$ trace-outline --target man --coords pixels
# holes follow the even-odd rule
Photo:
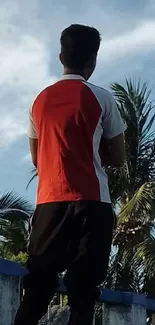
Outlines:
[[[29,127],[28,131],[32,160],[38,171],[38,180],[37,205],[31,221],[31,229],[29,245],[28,274],[23,280],[25,294],[15,319],[14,325],[37,325],[39,320],[46,311],[48,305],[51,300],[58,285],[58,274],[67,269],[64,281],[67,287],[71,311],[69,325],[92,325],[95,301],[99,295],[97,287],[105,278],[107,271],[114,224],[114,219],[109,192],[107,176],[101,165],[117,167],[123,166],[124,158],[124,139],[123,134],[125,127],[112,96],[108,91],[87,82],[95,69],[97,56],[101,40],[99,32],[95,28],[79,25],[72,25],[62,32],[60,60],[64,68],[64,74],[60,81],[43,90],[36,98],[30,111]]]

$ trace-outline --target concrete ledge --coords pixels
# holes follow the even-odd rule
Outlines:
[[[155,312],[155,300],[147,299],[144,295],[136,293],[130,292],[123,292],[115,291],[108,289],[102,289],[101,287],[101,294],[99,298],[99,302],[114,305],[125,305],[129,306],[134,305],[138,305],[143,307],[147,310]],[[0,258],[0,274],[5,274],[3,275],[22,277],[28,272],[26,268],[24,268],[17,263],[13,262],[3,259]],[[62,279],[60,279],[60,281],[59,288],[55,291],[58,293],[63,294],[67,294],[67,291]]]
[[[132,292],[122,292],[105,289],[102,289],[101,294],[99,298],[100,303],[101,302],[110,304],[115,305],[119,304],[120,305],[128,305],[126,306],[136,305],[144,307],[147,310],[155,312],[155,300],[147,299],[145,296],[145,295]]]
[[[115,291],[108,289],[102,289],[99,299],[100,302],[105,302],[114,304],[131,305],[140,305],[144,307],[146,307],[146,299],[144,295],[136,293],[128,292],[123,292]]]
[[[153,311],[155,312],[155,300],[147,299],[145,296],[145,295],[132,292],[128,292],[114,291],[109,289],[105,289],[101,288],[101,294],[99,298],[99,302],[103,303],[107,303],[113,305],[128,305],[126,306],[136,305],[144,307],[146,310]],[[63,294],[67,294],[67,290],[63,282],[63,279],[60,279],[59,283],[59,288],[57,289],[57,293]]]
[[[0,258],[0,274],[9,275],[7,276],[12,276],[23,277],[27,272],[27,270],[21,266],[20,265],[20,264],[10,261]]]
[[[149,299],[146,298],[146,310],[155,312],[155,300]]]

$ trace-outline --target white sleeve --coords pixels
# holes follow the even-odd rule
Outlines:
[[[113,138],[122,133],[126,130],[126,125],[123,121],[122,119],[116,103],[111,93],[103,88],[94,85],[89,83],[85,83],[89,88],[95,96],[101,108],[102,112],[102,123],[103,133],[104,137],[108,139]]]
[[[102,120],[103,134],[105,138],[110,139],[115,137],[122,133],[126,130],[126,125],[123,121],[120,114],[119,109],[118,111],[117,105],[112,95],[107,91],[106,92],[106,96],[104,96],[104,102],[102,106],[103,108],[103,115]]]
[[[28,130],[27,134],[28,132],[28,137],[31,138],[36,139],[38,138],[37,135],[35,124],[33,120],[32,113],[32,106],[29,110],[29,117],[28,126]]]

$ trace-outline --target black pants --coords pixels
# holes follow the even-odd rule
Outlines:
[[[114,217],[111,204],[103,203],[95,201],[78,201],[76,202],[57,202],[38,205],[34,213],[32,221],[32,229],[30,234],[28,267],[29,273],[23,280],[25,294],[15,318],[14,325],[37,325],[39,321],[46,311],[49,303],[52,299],[58,284],[58,274],[67,269],[64,281],[68,291],[71,313],[69,325],[91,325],[93,318],[95,301],[99,293],[97,287],[105,278],[107,271],[111,246],[114,223]]]

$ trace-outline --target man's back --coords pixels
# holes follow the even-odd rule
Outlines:
[[[37,204],[56,201],[97,200],[109,201],[108,193],[100,193],[100,182],[106,183],[106,176],[100,165],[100,160],[98,152],[102,131],[101,123],[102,109],[97,99],[91,90],[91,85],[87,84],[84,79],[68,75],[64,77],[58,82],[42,91],[34,102],[32,109],[32,116],[36,129],[38,140],[38,153],[37,164],[39,180]],[[101,175],[100,180],[98,176],[99,172]],[[107,186],[107,184],[102,184],[102,186]]]

